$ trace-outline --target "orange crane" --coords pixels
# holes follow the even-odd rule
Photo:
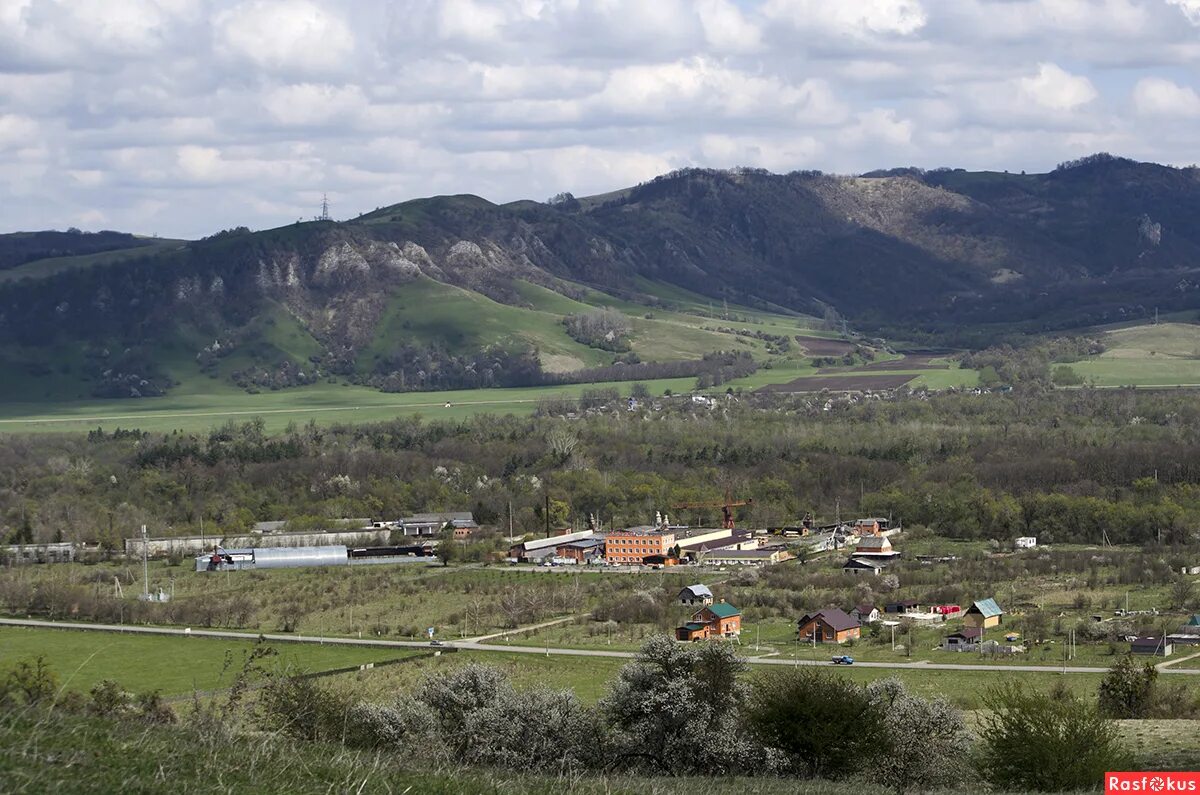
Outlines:
[[[730,492],[726,491],[724,501],[712,502],[685,503],[673,505],[672,508],[677,510],[684,509],[700,509],[721,508],[723,517],[722,527],[726,529],[734,529],[735,525],[732,508],[753,505],[753,499],[737,500],[732,499]]]

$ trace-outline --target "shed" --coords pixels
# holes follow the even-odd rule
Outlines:
[[[1139,637],[1132,641],[1130,649],[1131,653],[1158,656],[1170,656],[1173,652],[1173,646],[1169,638],[1149,636],[1150,637]]]
[[[688,585],[681,589],[678,595],[678,603],[681,605],[693,606],[698,605],[711,605],[714,601],[714,597],[710,589],[706,586],[702,584]]]
[[[977,650],[983,634],[983,630],[977,627],[964,627],[961,631],[949,634],[943,639],[942,648],[949,651]]]
[[[963,617],[964,626],[988,628],[1000,625],[1002,621],[1003,610],[998,606],[993,597],[973,602],[971,606],[967,609]]]
[[[842,566],[843,572],[859,575],[857,574],[879,575],[883,569],[885,569],[890,560],[883,558],[874,558],[852,557]]]

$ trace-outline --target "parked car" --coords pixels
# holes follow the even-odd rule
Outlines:
[[[847,655],[832,656],[832,663],[836,665],[851,665],[854,663],[854,659]]]

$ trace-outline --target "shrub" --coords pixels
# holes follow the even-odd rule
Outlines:
[[[830,672],[806,666],[763,677],[754,686],[747,711],[749,728],[759,741],[783,757],[792,771],[811,777],[835,777],[856,772],[872,756],[885,729],[882,716],[863,687]]]
[[[875,708],[884,715],[886,738],[879,756],[871,766],[871,776],[879,783],[900,795],[914,789],[924,791],[950,785],[962,779],[967,767],[966,761],[971,743],[962,713],[943,698],[928,700],[907,693],[900,679],[892,677],[871,683],[867,689],[867,694]]]
[[[746,667],[727,644],[716,642],[682,645],[667,635],[655,635],[644,644],[634,661],[622,668],[608,695],[601,702],[598,708],[614,733],[613,757],[610,766],[628,770],[714,775],[745,769],[753,760],[755,749],[742,731],[740,719],[748,688],[737,678]]]
[[[280,677],[268,682],[259,699],[258,720],[264,728],[279,731],[293,738],[310,741],[343,741],[346,736],[351,705],[346,698],[320,686],[312,679],[300,677]]]
[[[90,701],[87,708],[90,713],[98,716],[111,717],[117,717],[121,715],[128,709],[130,702],[130,697],[118,683],[112,680],[103,680],[94,686],[90,692]]]
[[[1053,700],[1014,681],[990,690],[983,700],[988,711],[983,715],[980,731],[981,747],[978,762],[981,774],[998,789],[1037,791],[1093,790],[1099,785],[1106,770],[1124,770],[1129,758],[1119,741],[1115,724],[1102,716],[1097,708],[1074,697]]]
[[[1157,672],[1151,663],[1136,664],[1130,655],[1126,654],[1118,659],[1108,671],[1100,684],[1098,700],[1100,711],[1109,718],[1129,719],[1146,717],[1154,704]]]

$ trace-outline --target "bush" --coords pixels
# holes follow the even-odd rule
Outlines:
[[[90,701],[87,708],[90,713],[98,716],[109,717],[119,717],[127,710],[130,704],[130,697],[118,683],[112,680],[103,680],[94,686],[90,692]]]
[[[874,754],[885,727],[881,713],[875,706],[864,688],[839,676],[817,668],[805,667],[763,677],[754,686],[747,711],[749,728],[758,741],[784,758],[790,770],[806,776],[832,778],[857,772]]]
[[[1136,664],[1131,656],[1127,654],[1117,660],[1106,674],[1099,687],[1098,705],[1100,710],[1107,718],[1130,719],[1147,717],[1155,702],[1155,687],[1158,673],[1151,663]]]
[[[713,641],[683,646],[667,635],[656,635],[645,643],[635,660],[622,668],[608,695],[600,703],[599,710],[613,732],[613,757],[610,766],[629,771],[642,770],[658,773],[708,775],[725,774],[752,766],[756,751],[743,732],[740,719],[748,688],[737,678],[746,668],[728,644]]]
[[[1097,708],[1072,696],[1052,700],[1017,683],[1009,683],[992,689],[983,700],[988,711],[984,714],[980,729],[981,746],[978,761],[981,774],[998,789],[1034,791],[1094,790],[1099,786],[1106,771],[1126,769],[1129,758],[1119,741],[1115,724],[1102,716]]]
[[[886,735],[880,755],[871,766],[872,779],[900,795],[914,789],[925,791],[951,785],[963,779],[967,770],[967,760],[971,745],[970,737],[961,711],[942,698],[926,700],[908,693],[900,679],[893,677],[871,683],[866,691],[874,707],[884,716]]]
[[[259,700],[259,722],[264,728],[279,731],[293,738],[310,741],[335,741],[342,742],[346,739],[351,705],[346,698],[320,686],[312,679],[300,677],[281,677],[273,680],[264,688]]]

